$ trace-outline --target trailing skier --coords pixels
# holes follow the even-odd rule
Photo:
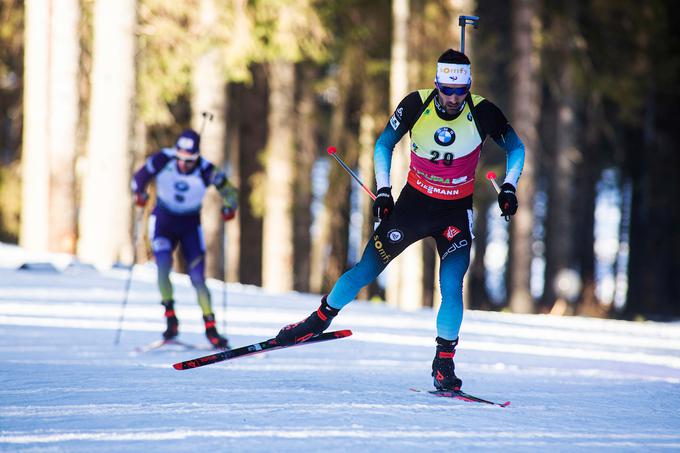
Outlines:
[[[161,295],[167,327],[161,336],[168,341],[179,334],[179,324],[175,310],[170,273],[172,266],[172,253],[178,244],[187,263],[189,276],[197,294],[198,303],[202,311],[206,336],[214,347],[228,348],[228,340],[218,333],[209,290],[206,285],[204,275],[205,246],[200,221],[200,212],[206,189],[212,185],[218,190],[223,200],[222,216],[225,222],[234,218],[237,207],[237,192],[224,173],[200,155],[200,135],[188,128],[178,138],[174,148],[165,148],[149,157],[144,165],[134,174],[132,186],[138,206],[144,206],[149,199],[145,188],[154,178],[156,182],[156,204],[149,219],[149,235],[158,269],[158,284]]]

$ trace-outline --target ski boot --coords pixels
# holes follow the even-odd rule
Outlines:
[[[289,345],[306,341],[314,336],[319,335],[329,327],[333,318],[338,314],[339,310],[329,306],[326,300],[328,296],[323,296],[320,307],[303,320],[297,323],[288,325],[282,328],[276,337],[276,341],[281,345]]]
[[[437,344],[435,357],[432,364],[432,375],[434,378],[434,385],[437,390],[450,390],[457,391],[461,389],[462,385],[462,381],[455,374],[455,367],[453,359],[455,355],[455,349],[458,343],[458,339],[452,341],[437,337],[436,340]]]
[[[164,315],[166,319],[167,325],[167,329],[161,334],[165,340],[169,340],[173,339],[178,336],[178,320],[175,314],[174,305],[174,300],[171,300],[166,301],[162,301],[161,304],[165,307],[165,311]]]
[[[216,348],[226,349],[230,349],[229,347],[228,340],[217,332],[215,318],[214,314],[211,314],[203,316],[204,321],[205,325],[205,333],[207,338],[212,345]]]

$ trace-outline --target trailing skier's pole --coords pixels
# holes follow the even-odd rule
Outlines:
[[[224,336],[226,336],[226,327],[227,323],[226,319],[227,315],[227,286],[228,264],[228,241],[227,226],[225,222],[224,227],[224,245],[223,250],[224,254],[223,261],[224,261],[223,266],[224,271],[223,275],[222,296],[223,307],[222,320],[222,331]]]
[[[202,121],[201,126],[199,133],[199,135],[202,135],[205,129],[206,125],[206,121],[212,121],[214,116],[213,114],[207,111],[205,111],[201,113],[202,117]]]
[[[133,259],[130,268],[125,286],[123,299],[121,308],[121,312],[118,323],[118,326],[115,337],[114,344],[118,345],[120,340],[126,305],[127,305],[133,272],[134,267],[136,263],[137,249],[143,217],[144,208],[138,207],[135,214],[135,223],[133,229]]]
[[[227,227],[225,224],[224,227],[223,265],[222,305],[223,310],[222,317],[222,331],[226,336],[226,321],[227,299],[227,282],[226,284],[227,276],[228,254],[228,246]],[[214,115],[206,110],[201,113],[202,119],[199,135],[203,135],[208,122],[212,122]]]
[[[370,189],[365,186],[361,180],[344,162],[341,158],[336,155],[337,150],[333,145],[327,148],[328,154],[332,156],[353,178],[362,188],[363,190],[367,192],[370,197],[375,201],[376,197]]]
[[[461,15],[463,16],[459,16],[459,25],[461,29],[460,49],[461,53],[465,53],[465,25],[472,25],[476,30],[479,26],[479,16],[467,16]]]

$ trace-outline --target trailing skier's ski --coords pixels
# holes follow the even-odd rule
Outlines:
[[[485,404],[493,405],[501,407],[506,407],[510,405],[510,400],[503,403],[499,403],[486,400],[468,394],[459,390],[458,391],[450,390],[431,390],[425,391],[413,388],[410,388],[410,390],[418,393],[424,392],[440,397],[453,398],[468,402],[480,403]]]
[[[185,350],[208,350],[215,349],[211,346],[201,346],[183,342],[175,339],[166,340],[162,339],[150,343],[146,345],[137,347],[135,348],[134,352],[140,354],[149,352],[161,349],[165,346],[176,346]]]
[[[295,346],[310,344],[332,340],[347,337],[353,334],[350,330],[340,330],[342,331],[327,332],[311,338],[305,341],[286,346],[279,345],[275,338],[234,349],[213,354],[182,362],[176,363],[172,366],[178,370],[183,370],[195,368],[219,362],[261,353],[263,352]]]

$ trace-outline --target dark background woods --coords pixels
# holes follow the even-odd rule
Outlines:
[[[225,230],[217,215],[215,196],[207,200],[204,215],[210,276],[247,283],[279,290],[327,292],[335,279],[355,260],[372,225],[368,200],[323,151],[332,144],[372,187],[372,146],[396,104],[409,90],[430,87],[437,56],[448,47],[459,48],[458,14],[476,14],[482,18],[479,30],[468,29],[466,48],[473,62],[473,91],[499,104],[527,146],[525,170],[518,188],[521,209],[508,228],[496,219],[495,196],[483,177],[488,169],[504,175],[504,155],[490,140],[485,146],[476,189],[476,249],[466,282],[466,303],[473,308],[635,318],[671,319],[680,315],[679,291],[680,215],[680,154],[675,133],[680,97],[680,37],[672,25],[680,22],[679,5],[672,1],[536,0],[512,1],[380,0],[376,1],[196,0],[169,3],[159,0],[67,0],[21,1],[3,0],[0,5],[0,239],[33,249],[72,253],[103,266],[132,259],[133,211],[128,186],[130,174],[148,154],[171,144],[183,127],[200,127],[201,111],[215,112],[216,120],[208,125],[203,142],[204,155],[225,168],[241,190],[239,216]],[[386,279],[362,293],[363,298],[377,296],[406,309],[437,304],[435,257],[432,245],[427,243],[391,266]],[[143,261],[149,254],[142,245],[135,251]]]

